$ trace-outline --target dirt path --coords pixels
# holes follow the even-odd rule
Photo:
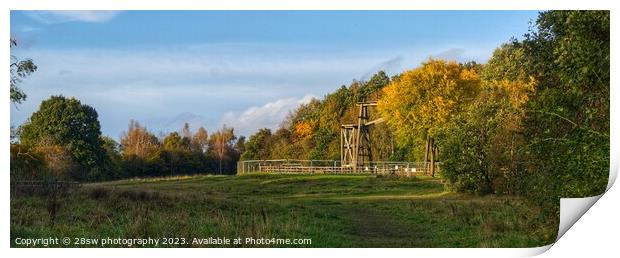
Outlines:
[[[347,233],[351,235],[352,239],[359,243],[359,246],[369,246],[373,247],[380,246],[384,247],[399,246],[415,246],[417,232],[408,225],[399,222],[387,215],[378,212],[360,208],[356,208],[343,211],[344,215],[350,218],[352,223]]]

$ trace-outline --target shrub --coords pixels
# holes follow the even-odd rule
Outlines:
[[[440,152],[440,159],[442,163],[441,173],[445,177],[452,188],[457,191],[472,192],[481,194],[510,192],[505,181],[505,176],[513,169],[515,142],[516,128],[512,127],[520,120],[519,112],[509,101],[510,94],[502,89],[490,89],[479,95],[475,101],[462,113],[455,117],[450,124],[441,134],[439,138]]]

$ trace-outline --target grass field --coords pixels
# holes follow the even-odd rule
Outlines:
[[[558,220],[541,217],[538,209],[519,198],[504,196],[490,196],[480,197],[446,192],[438,179],[428,178],[405,179],[401,178],[346,175],[244,175],[240,176],[200,176],[127,180],[83,185],[63,201],[54,221],[50,221],[44,197],[38,196],[11,196],[11,246],[16,247],[15,238],[79,237],[90,238],[151,238],[171,237],[184,238],[187,243],[172,246],[202,247],[221,246],[191,244],[194,238],[222,237],[311,239],[311,244],[292,246],[288,245],[232,244],[223,246],[290,247],[530,247],[548,244],[554,240]]]

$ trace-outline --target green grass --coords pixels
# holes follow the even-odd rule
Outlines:
[[[17,247],[14,240],[20,238],[59,237],[111,238],[182,237],[191,243],[177,246],[190,247],[193,238],[223,237],[286,238],[311,238],[312,244],[292,247],[529,247],[549,244],[555,237],[558,219],[542,218],[538,209],[519,198],[507,196],[490,196],[480,197],[446,192],[438,178],[405,178],[346,175],[243,175],[239,176],[203,176],[126,180],[85,185],[64,199],[55,220],[51,222],[42,196],[13,196],[11,200],[11,246]],[[229,247],[254,246],[250,244],[229,245]]]

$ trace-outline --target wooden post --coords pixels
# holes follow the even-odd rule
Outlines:
[[[344,154],[344,130],[345,130],[341,125],[341,131],[340,144],[340,148],[341,166],[342,166],[345,159]]]

